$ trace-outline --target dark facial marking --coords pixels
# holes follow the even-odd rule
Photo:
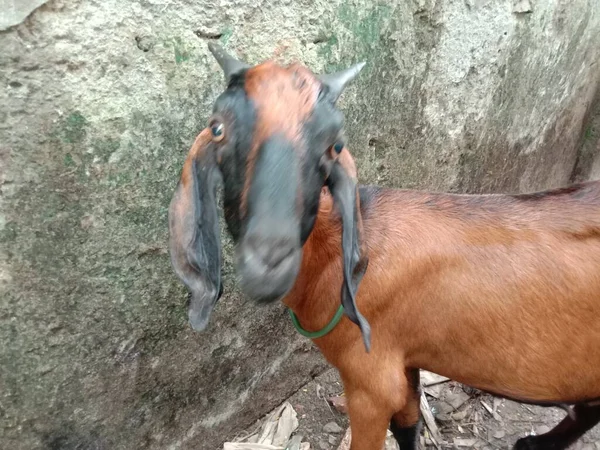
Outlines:
[[[264,141],[276,133],[282,135],[293,144],[300,160],[306,149],[301,137],[303,124],[312,113],[319,93],[320,83],[306,68],[294,65],[286,68],[281,67],[272,62],[267,62],[251,69],[246,73],[245,88],[246,93],[256,106],[257,116],[252,145],[248,156],[246,170],[246,178],[241,200],[241,206],[242,216],[246,213],[249,186],[254,170],[258,151]]]
[[[236,242],[243,231],[242,219],[240,216],[239,203],[244,185],[244,181],[246,170],[246,162],[252,142],[252,136],[256,121],[256,110],[252,100],[247,97],[244,88],[244,75],[240,74],[233,77],[228,87],[217,99],[213,108],[213,115],[223,121],[226,136],[221,142],[213,144],[218,146],[219,166],[223,177],[224,197],[224,216],[230,233]]]
[[[263,142],[258,152],[253,177],[250,183],[248,202],[249,215],[254,219],[272,221],[275,227],[291,220],[296,221],[296,209],[294,205],[298,183],[296,157],[293,146],[286,138],[279,134],[275,134]]]

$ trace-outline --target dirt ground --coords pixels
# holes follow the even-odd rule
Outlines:
[[[517,439],[532,433],[539,434],[544,433],[557,424],[567,414],[562,409],[553,407],[538,407],[495,398],[489,395],[452,381],[448,381],[425,388],[426,396],[431,411],[445,443],[439,446],[440,449],[511,449]],[[343,394],[343,389],[336,370],[331,368],[308,383],[288,399],[296,412],[299,423],[295,435],[301,434],[304,442],[310,442],[310,450],[333,450],[337,449],[349,424],[347,416],[336,409],[328,399]],[[600,450],[600,425],[590,431],[577,443],[572,446],[572,450]],[[436,448],[428,438],[422,437],[421,449],[432,450]],[[393,439],[389,439],[385,449],[398,449]],[[249,433],[259,424],[239,433],[241,435]]]

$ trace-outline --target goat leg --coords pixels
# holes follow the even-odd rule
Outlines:
[[[419,438],[422,426],[422,422],[420,412],[420,373],[419,369],[407,369],[405,373],[407,378],[406,401],[405,405],[402,410],[394,414],[390,423],[390,429],[401,450],[418,450]]]
[[[351,439],[350,450],[379,450],[384,448],[387,429],[391,415],[385,414],[378,404],[369,393],[360,390],[352,391],[347,390],[346,393],[348,397],[348,410],[350,422],[351,434]]]
[[[537,436],[529,436],[519,439],[514,446],[514,450],[565,450],[599,422],[600,422],[600,406],[591,406],[580,404],[573,407],[573,414],[568,415],[554,428],[548,432]]]

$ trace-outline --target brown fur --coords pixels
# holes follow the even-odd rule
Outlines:
[[[257,115],[257,121],[251,149],[247,161],[245,183],[242,193],[241,204],[242,218],[246,213],[248,192],[254,169],[259,148],[265,140],[275,132],[281,133],[292,142],[298,142],[301,138],[301,126],[311,113],[317,100],[320,84],[313,74],[307,69],[297,64],[293,64],[287,67],[281,67],[270,60],[248,70],[245,76],[245,91],[256,107]],[[300,144],[299,149],[304,148]]]
[[[206,147],[211,141],[211,132],[209,128],[204,128],[197,136],[189,151],[183,166],[180,181],[185,189],[191,181],[192,175],[192,161],[200,157],[202,152],[206,151]]]
[[[532,195],[453,195],[382,189],[370,204],[362,205],[364,241],[369,253],[369,266],[358,291],[357,304],[372,326],[372,352],[366,354],[358,327],[345,317],[331,333],[315,341],[328,361],[339,369],[349,401],[349,411],[353,434],[352,450],[381,449],[391,416],[405,426],[416,423],[419,400],[409,388],[405,372],[409,367],[426,369],[480,389],[526,401],[576,403],[600,397],[600,203],[600,182],[591,182],[567,189]],[[339,304],[342,281],[341,226],[332,210],[332,198],[324,191],[315,227],[305,246],[302,267],[295,286],[284,301],[296,313],[304,329],[320,330],[331,318]]]
[[[211,132],[207,127],[198,135],[189,151],[183,166],[180,178],[180,185],[175,193],[174,200],[170,206],[171,210],[170,215],[171,224],[170,229],[170,240],[171,244],[170,253],[175,260],[178,267],[185,268],[189,267],[186,254],[183,247],[191,241],[193,234],[193,229],[189,226],[191,222],[189,219],[193,213],[193,192],[191,188],[194,175],[192,172],[193,161],[199,159],[203,154],[211,140]],[[183,245],[172,245],[176,243],[180,243]]]

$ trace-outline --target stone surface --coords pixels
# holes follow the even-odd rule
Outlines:
[[[316,71],[333,70],[364,59],[367,66],[339,103],[346,114],[348,141],[357,158],[361,180],[392,186],[464,192],[521,191],[562,185],[572,178],[599,78],[600,12],[588,0],[534,2],[531,13],[513,13],[514,1],[419,0],[389,4],[370,0],[277,2],[120,0],[52,0],[0,35],[0,387],[0,448],[20,449],[75,448],[116,449],[215,449],[326,367],[322,358],[296,335],[281,305],[260,308],[244,301],[237,292],[230,262],[230,244],[226,236],[225,292],[206,334],[192,333],[186,323],[185,291],[171,270],[166,249],[166,212],[186,151],[206,122],[212,103],[224,85],[222,75],[205,45],[214,38],[252,64],[271,57],[285,63],[298,59]],[[598,161],[593,149],[588,161]]]
[[[590,110],[589,117],[585,122],[585,126],[583,131],[582,142],[578,156],[578,161],[575,169],[574,178],[577,181],[588,179],[600,179],[600,97],[598,94],[593,106]]]
[[[34,10],[47,2],[49,0],[0,0],[0,31],[5,30],[20,23]]]
[[[325,424],[323,428],[323,431],[327,433],[333,433],[337,434],[343,432],[344,430],[335,422],[330,422],[326,424]]]

